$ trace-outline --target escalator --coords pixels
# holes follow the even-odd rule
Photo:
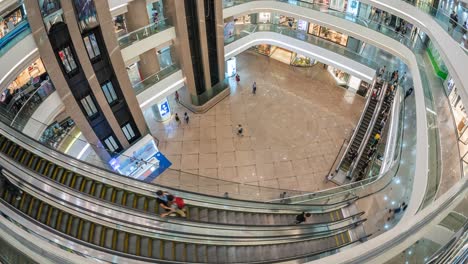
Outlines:
[[[145,190],[134,188],[130,186],[118,187],[101,177],[88,177],[78,172],[77,167],[50,161],[42,156],[37,149],[20,141],[19,145],[4,135],[0,135],[0,151],[13,160],[47,178],[80,192],[111,203],[151,214],[160,214],[164,210],[157,205],[154,193]],[[303,210],[313,213],[308,223],[324,223],[344,219],[341,210],[347,203],[342,203],[335,208],[314,213],[312,206],[305,207],[301,206],[279,205],[275,206],[282,209],[270,209],[248,208],[238,206],[226,208],[225,204],[215,204],[211,205],[205,202],[194,202],[184,197],[187,203],[187,220],[215,223],[246,225],[289,225],[293,223],[296,215]],[[229,203],[235,201],[222,199]],[[138,184],[142,182],[133,181]],[[156,186],[152,186],[154,191]]]
[[[371,124],[371,121],[375,113],[378,103],[377,98],[373,98],[369,94],[369,102],[366,107],[364,111],[363,116],[359,123],[357,127],[357,131],[353,137],[352,141],[345,154],[342,162],[339,169],[344,172],[347,173],[351,167],[354,159],[351,158],[349,154],[352,151],[357,154],[362,144],[365,139],[365,136]],[[382,89],[383,83],[375,82],[374,87],[378,89]]]
[[[381,122],[384,117],[384,113],[389,112],[392,106],[394,95],[395,94],[391,93],[382,101],[382,105],[379,111],[378,116],[370,134],[369,135],[368,139],[366,139],[366,145],[363,149],[362,154],[358,156],[358,161],[356,166],[352,173],[353,176],[351,177],[357,181],[362,180],[365,174],[366,169],[368,161],[367,155],[372,147],[374,138],[377,133],[382,133],[383,129]]]
[[[141,261],[170,261],[208,263],[250,263],[254,262],[263,263],[306,258],[314,255],[336,250],[352,243],[349,230],[356,225],[348,226],[338,230],[324,233],[321,235],[307,236],[285,239],[281,237],[273,237],[268,240],[255,241],[255,239],[250,239],[246,241],[239,239],[205,236],[207,237],[184,238],[177,234],[165,235],[157,232],[117,225],[98,218],[91,217],[68,208],[60,203],[49,201],[45,202],[23,190],[22,197],[18,201],[8,190],[1,188],[0,193],[0,210],[11,216],[8,212],[12,211],[31,222],[39,228],[44,229],[64,237],[71,242],[88,246],[102,251],[109,252],[116,257],[120,256],[131,257]]]

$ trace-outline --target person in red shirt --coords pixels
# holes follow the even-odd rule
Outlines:
[[[170,209],[168,212],[161,214],[161,217],[165,217],[174,213],[182,217],[186,217],[186,215],[185,210],[186,210],[184,201],[181,197],[177,197],[173,195],[168,195],[167,198],[168,202],[168,206]]]

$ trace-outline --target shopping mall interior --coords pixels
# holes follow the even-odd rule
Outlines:
[[[0,0],[0,185],[0,263],[405,263],[467,263],[468,259],[468,131],[468,114],[464,107],[468,100],[468,0],[13,0]]]

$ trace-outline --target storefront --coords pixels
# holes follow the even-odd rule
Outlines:
[[[310,67],[315,65],[319,62],[316,60],[311,58],[295,53],[292,54],[291,64],[292,66],[301,67]]]
[[[367,95],[368,90],[371,86],[369,84],[356,77],[349,74],[341,70],[335,68],[331,66],[327,66],[327,70],[335,80],[337,84],[338,85],[343,87],[354,93],[356,93],[364,97]]]
[[[10,11],[7,13],[1,15],[0,18],[0,38],[2,38],[10,32],[12,32],[20,22],[24,20],[25,18],[24,6],[20,5],[12,11]]]
[[[348,36],[339,32],[327,28],[319,25],[310,23],[309,25],[308,32],[309,34],[323,38],[332,42],[343,46],[347,46],[348,40]]]
[[[272,45],[266,44],[261,44],[253,47],[253,50],[263,55],[269,56],[275,51],[277,47]]]

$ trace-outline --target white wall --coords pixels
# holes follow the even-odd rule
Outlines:
[[[124,61],[127,61],[138,56],[143,53],[149,50],[163,45],[171,41],[176,38],[176,35],[174,27],[172,27],[136,42],[129,46],[124,48],[121,50]]]

